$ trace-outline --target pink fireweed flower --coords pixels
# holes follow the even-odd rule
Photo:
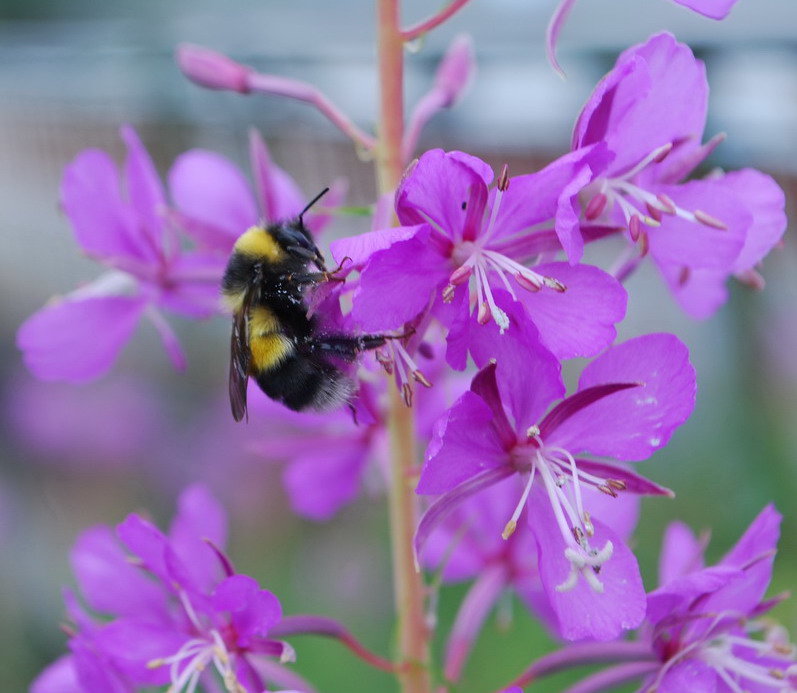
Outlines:
[[[197,149],[186,152],[176,159],[168,175],[169,189],[176,208],[173,214],[174,221],[202,245],[228,255],[237,239],[242,233],[255,224],[273,224],[294,217],[303,210],[311,196],[305,195],[291,177],[273,162],[265,143],[258,132],[252,128],[249,138],[250,163],[255,187],[250,186],[245,177],[235,165],[223,156],[211,151]],[[319,206],[307,212],[303,217],[306,227],[318,234],[332,218],[318,208],[339,206],[345,192],[344,181],[336,181]]]
[[[491,191],[492,171],[484,162],[463,152],[428,151],[409,168],[396,194],[396,212],[403,226],[336,241],[330,247],[337,262],[349,256],[362,273],[353,297],[352,319],[366,331],[397,329],[429,310],[447,326],[463,320],[484,324],[492,321],[503,332],[510,327],[510,317],[495,295],[505,291],[539,329],[544,344],[560,358],[596,354],[615,338],[614,324],[625,315],[626,295],[617,281],[596,267],[557,262],[533,265],[538,255],[564,247],[573,259],[580,253],[581,234],[575,209],[577,192],[592,180],[592,169],[605,166],[606,153],[600,143],[563,157],[537,173],[509,178],[505,170]],[[533,230],[537,225],[552,224],[557,216],[556,229]]]
[[[184,368],[185,360],[177,339],[160,311],[164,309],[192,318],[208,317],[216,311],[218,300],[218,284],[224,265],[222,259],[210,253],[181,250],[176,235],[166,219],[166,200],[152,161],[132,128],[123,127],[121,133],[129,151],[121,178],[111,158],[103,151],[85,150],[66,168],[61,186],[61,203],[83,251],[110,270],[93,282],[53,301],[23,323],[17,334],[17,344],[29,369],[40,379],[82,382],[100,376],[110,368],[142,316],[148,318],[156,328],[175,367]]]
[[[560,0],[548,25],[546,33],[546,53],[551,64],[558,73],[564,76],[564,73],[556,57],[556,46],[559,36],[566,21],[577,0]],[[672,0],[677,3],[707,17],[718,20],[724,19],[738,0]]]
[[[474,378],[471,387],[436,425],[416,492],[426,495],[445,494],[432,504],[419,525],[415,543],[419,553],[433,528],[463,500],[504,478],[513,477],[521,482],[514,511],[507,515],[503,537],[511,537],[525,507],[539,549],[539,568],[542,585],[566,639],[594,638],[604,640],[616,637],[621,630],[638,626],[644,614],[644,593],[634,557],[614,532],[584,509],[584,497],[589,490],[613,496],[621,492],[667,495],[668,491],[615,463],[586,458],[584,454],[627,462],[645,459],[667,443],[673,431],[687,419],[694,407],[695,375],[685,346],[673,335],[655,334],[631,340],[608,350],[584,369],[576,392],[545,411],[564,394],[559,362],[539,346],[535,351],[506,349]]]
[[[265,689],[259,660],[272,656],[284,661],[293,659],[293,651],[286,643],[269,638],[268,632],[281,621],[281,607],[275,595],[258,587],[254,579],[236,573],[223,551],[227,524],[223,510],[204,487],[194,485],[180,496],[179,509],[167,536],[139,515],[131,515],[113,531],[102,525],[82,532],[71,557],[76,576],[88,607],[112,620],[95,619],[84,612],[70,595],[66,598],[73,624],[69,629],[73,653],[46,670],[32,687],[38,693],[61,693],[63,681],[76,680],[81,691],[134,691],[144,687],[170,684],[170,691],[191,693],[218,674],[227,691],[259,693]]]
[[[783,599],[763,600],[771,578],[782,516],[771,505],[761,512],[735,546],[716,566],[703,567],[704,542],[699,541],[684,525],[676,523],[668,527],[660,563],[660,587],[648,596],[647,634],[662,667],[643,685],[642,690],[674,693],[686,690],[719,690],[737,693],[748,690],[777,692],[797,690],[797,659],[794,648],[783,629],[762,616]]]
[[[582,191],[583,215],[586,221],[614,223],[623,227],[632,246],[614,273],[622,279],[649,253],[679,304],[693,317],[708,317],[725,299],[724,281],[732,274],[746,277],[779,240],[786,226],[783,192],[770,177],[752,170],[682,182],[722,140],[721,136],[701,145],[707,111],[708,89],[703,62],[696,60],[690,49],[665,32],[621,54],[614,69],[598,85],[582,111],[575,126],[572,145],[575,151],[602,141],[615,157]]]
[[[440,570],[443,582],[452,582],[475,578],[461,604],[447,641],[445,663],[446,680],[459,681],[463,667],[488,615],[508,590],[516,592],[526,606],[558,636],[560,631],[556,616],[548,602],[540,580],[536,542],[533,533],[525,522],[519,524],[516,531],[506,540],[500,535],[517,499],[516,485],[512,479],[505,479],[462,503],[451,514],[435,531],[429,539],[421,559],[427,568]],[[639,503],[637,496],[614,498],[599,492],[586,494],[587,511],[594,516],[599,516],[624,541],[631,535],[638,517]]]

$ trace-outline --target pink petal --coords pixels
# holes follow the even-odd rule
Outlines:
[[[595,592],[581,576],[574,588],[567,591],[560,591],[555,588],[566,582],[570,572],[570,562],[564,557],[565,543],[559,531],[548,499],[544,492],[534,490],[528,504],[530,526],[538,543],[540,576],[546,594],[558,618],[561,636],[568,640],[579,640],[587,638],[603,641],[615,639],[625,630],[637,627],[644,618],[646,603],[644,589],[635,557],[614,532],[597,520],[593,520],[595,535],[590,538],[590,546],[602,549],[607,541],[612,541],[613,554],[603,565],[598,578],[605,588],[602,593]]]
[[[74,664],[74,657],[70,655],[64,655],[51,664],[37,676],[30,686],[29,693],[86,693],[84,688],[78,680]]]
[[[187,361],[179,341],[171,326],[155,307],[149,306],[145,312],[145,316],[155,328],[168,355],[175,369],[179,372],[184,371],[187,365]]]
[[[534,267],[534,271],[544,276],[553,277],[566,286],[566,291],[562,293],[545,288],[535,293],[524,291],[518,292],[518,299],[524,304],[527,313],[539,331],[543,344],[560,359],[595,355],[614,341],[616,334],[614,324],[624,319],[628,296],[620,283],[604,271],[590,265],[579,265],[572,267],[565,263],[553,263]]]
[[[80,686],[81,693],[130,693],[131,685],[128,679],[120,672],[116,662],[111,662],[105,652],[98,652],[96,643],[79,638],[75,638],[69,643],[73,653],[73,663]]]
[[[663,586],[680,577],[689,573],[699,571],[704,567],[703,554],[705,547],[704,542],[697,538],[688,526],[680,522],[671,522],[665,531],[659,564],[659,584]]]
[[[378,331],[399,329],[428,306],[433,293],[443,286],[451,270],[449,261],[429,241],[429,226],[421,228],[411,239],[394,243],[389,248],[373,254],[361,273],[359,286],[353,297],[352,317],[364,331]]]
[[[107,615],[136,616],[156,621],[169,617],[164,592],[135,565],[129,559],[109,527],[99,526],[82,532],[71,552],[72,567],[84,598],[91,608]]]
[[[784,210],[785,202],[784,192],[770,176],[754,169],[744,169],[726,174],[719,179],[722,185],[736,195],[752,215],[752,223],[747,232],[742,249],[733,267],[734,272],[740,272],[750,269],[764,258],[782,238],[787,226],[787,218]]]
[[[496,220],[496,240],[513,235],[547,220],[555,219],[556,234],[571,264],[579,261],[583,251],[583,240],[579,226],[579,206],[576,195],[597,175],[603,172],[613,157],[602,142],[566,154],[536,173],[514,177],[502,197]]]
[[[248,183],[237,167],[224,157],[211,151],[196,149],[180,155],[175,161],[168,175],[169,187],[173,201],[182,214],[201,223],[205,232],[203,242],[228,253],[237,237],[258,221],[258,212]]]
[[[269,591],[260,589],[257,583],[253,578],[243,575],[233,575],[221,582],[214,592],[212,600],[214,609],[230,612],[236,630],[239,636],[239,643],[244,644],[252,637],[265,637],[270,627],[277,623],[282,615],[282,608],[277,598]]]
[[[649,231],[650,254],[660,267],[671,265],[680,269],[684,267],[725,271],[730,273],[744,245],[745,237],[753,222],[752,215],[737,196],[726,188],[721,181],[709,180],[698,180],[677,186],[662,186],[656,189],[658,193],[665,193],[682,209],[690,211],[699,210],[712,216],[726,225],[727,229],[718,229],[674,216],[664,216],[660,227]]]
[[[720,20],[725,18],[730,12],[737,0],[673,0],[673,1],[710,18]]]
[[[461,152],[446,152],[435,148],[423,154],[405,176],[396,194],[396,211],[402,224],[417,224],[432,220],[451,240],[457,238],[461,233],[468,210],[461,206],[471,198],[471,190],[481,189],[485,190],[492,177],[492,171],[484,162]]]
[[[688,271],[685,277],[683,268],[672,264],[660,264],[659,269],[675,300],[687,314],[693,318],[700,320],[710,317],[727,301],[728,293],[726,286],[728,278],[728,270],[693,269]]]
[[[460,679],[463,668],[488,615],[508,583],[509,571],[499,564],[493,564],[480,574],[463,599],[447,641],[444,671],[446,680],[455,682]]]
[[[574,5],[576,0],[560,0],[550,20],[546,30],[545,45],[546,43],[546,54],[550,63],[554,70],[562,76],[565,74],[556,57],[556,45],[562,29]]]
[[[699,605],[700,613],[711,613],[706,604],[706,595],[722,594],[730,586],[730,594],[735,595],[738,591],[733,589],[736,585],[744,588],[744,575],[741,570],[727,566],[713,566],[699,571],[682,575],[652,592],[648,596],[648,619],[652,624],[656,624],[678,612],[686,612],[692,609],[697,599],[701,598]],[[738,608],[731,601],[724,605],[735,613],[747,613]],[[695,627],[701,631],[706,628],[707,622]]]
[[[434,530],[450,516],[452,512],[468,499],[480,492],[514,475],[514,471],[508,466],[502,466],[487,469],[478,473],[438,498],[429,506],[418,524],[414,540],[414,545],[416,557],[420,557],[428,539]]]
[[[694,406],[696,388],[695,371],[689,361],[687,348],[674,335],[652,334],[633,339],[612,348],[592,362],[583,372],[578,389],[611,382],[641,382],[642,386],[613,394],[587,407],[571,417],[550,434],[551,443],[564,447],[574,454],[587,451],[594,455],[611,457],[628,461],[645,459],[667,443],[674,430],[688,418]]]
[[[718,678],[713,668],[707,663],[695,658],[686,658],[672,666],[666,673],[659,683],[656,689],[659,693],[682,693],[686,691],[700,691],[700,693],[717,693],[719,684]],[[730,690],[723,685],[720,691]]]
[[[350,441],[337,441],[325,447],[317,446],[309,453],[295,456],[286,468],[284,475],[284,483],[290,498],[292,510],[303,516],[318,521],[328,521],[338,510],[355,499],[360,489],[363,471],[368,460],[368,450],[364,440],[355,439]]]
[[[523,436],[529,427],[537,423],[551,403],[561,397],[565,391],[561,373],[561,366],[557,359],[538,342],[523,344],[519,341],[512,345],[507,342],[501,350],[496,352],[496,379],[501,398],[511,419],[516,435]]]
[[[749,614],[756,608],[763,598],[771,580],[773,567],[782,517],[773,506],[769,505],[758,515],[731,551],[720,561],[719,566],[739,569],[743,571],[743,578],[726,586],[709,597],[705,603],[706,611],[718,613],[732,609],[738,613]]]
[[[485,470],[509,465],[509,460],[497,431],[491,424],[494,416],[487,404],[478,396],[468,390],[436,424],[432,439],[427,449],[426,458],[416,491],[422,495],[440,494],[445,492]]]
[[[145,307],[144,299],[134,296],[112,296],[75,300],[64,299],[37,312],[24,322],[17,333],[17,345],[29,370],[41,380],[65,380],[71,382],[84,382],[100,376],[110,369],[124,345],[130,338]]]
[[[659,146],[687,137],[701,139],[706,120],[708,89],[704,64],[695,58],[688,46],[678,43],[670,33],[660,33],[650,38],[646,43],[630,48],[621,55],[614,70],[602,81],[589,101],[577,124],[574,145],[581,146],[604,139],[611,150],[617,154],[611,170],[621,173],[632,167]]]
[[[107,653],[118,667],[139,684],[154,685],[162,685],[169,682],[169,666],[149,667],[149,662],[176,654],[189,638],[189,634],[180,632],[174,625],[168,626],[155,625],[131,618],[123,618],[114,621],[102,627],[98,635],[102,643],[103,651]]]
[[[423,240],[429,237],[430,229],[426,223],[414,226],[403,226],[380,229],[369,232],[337,239],[330,244],[330,250],[335,261],[340,264],[347,257],[351,260],[353,267],[360,267],[366,263],[374,253],[390,248],[393,244],[414,238],[418,234]]]
[[[145,241],[153,249],[159,249],[163,246],[164,222],[164,214],[167,209],[163,187],[152,160],[137,134],[131,126],[122,126],[121,135],[127,147],[127,158],[125,164],[125,182],[129,201],[139,220],[139,229],[145,236]]]
[[[189,571],[195,583],[205,590],[209,590],[219,578],[222,567],[215,550],[208,544],[208,540],[222,551],[225,547],[227,534],[227,520],[225,511],[206,486],[195,483],[180,494],[177,513],[170,526],[169,537],[172,548]]]
[[[165,535],[154,525],[135,514],[130,514],[116,528],[117,534],[120,540],[129,551],[140,559],[142,567],[156,576],[168,586],[172,587],[167,570],[165,553],[168,546],[168,541]]]
[[[196,250],[180,254],[170,265],[167,283],[158,296],[158,304],[170,311],[192,318],[207,318],[220,312],[220,284],[228,258],[226,254],[218,251],[209,251]]]
[[[105,152],[91,149],[81,152],[65,169],[60,188],[61,204],[73,227],[77,241],[85,252],[94,257],[105,259],[125,258],[140,262],[146,262],[152,258],[152,249],[145,246],[136,230],[136,219],[130,206],[122,199],[119,183],[119,174],[113,161]]]
[[[249,148],[251,165],[255,180],[255,190],[260,206],[264,220],[270,224],[296,217],[304,208],[308,201],[295,181],[282,169],[273,163],[266,145],[259,132],[253,128],[249,130]]]

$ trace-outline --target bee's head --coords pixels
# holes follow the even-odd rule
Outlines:
[[[273,229],[274,238],[284,250],[292,257],[305,263],[312,262],[321,270],[325,270],[323,258],[301,219],[297,219],[281,224]]]
[[[325,188],[304,208],[294,220],[280,225],[276,228],[274,234],[277,241],[292,257],[308,262],[312,262],[322,271],[326,271],[323,258],[315,244],[303,220],[304,214],[322,197],[328,192],[330,188]]]

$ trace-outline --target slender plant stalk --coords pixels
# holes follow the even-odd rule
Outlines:
[[[398,635],[399,682],[403,693],[431,693],[429,669],[429,633],[424,610],[424,587],[421,574],[416,571],[412,541],[417,521],[418,509],[412,481],[417,470],[417,449],[412,412],[404,403],[396,386],[391,382],[389,421],[390,445],[390,480],[389,501],[395,604]],[[403,104],[403,41],[400,28],[400,0],[377,0],[379,80],[381,91],[377,159],[377,174],[380,193],[392,192],[397,187],[403,170],[402,143],[404,125]]]

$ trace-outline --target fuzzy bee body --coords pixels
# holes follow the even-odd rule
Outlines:
[[[281,224],[251,227],[236,242],[222,281],[223,296],[233,315],[229,388],[233,416],[238,422],[247,414],[246,391],[248,378],[253,377],[266,395],[294,410],[312,409],[327,410],[347,402],[354,390],[354,384],[333,361],[353,361],[359,352],[381,346],[386,338],[380,335],[353,336],[323,334],[314,315],[309,317],[304,291],[307,286],[329,279],[323,259],[299,216],[295,219]],[[318,271],[310,271],[312,263]]]

